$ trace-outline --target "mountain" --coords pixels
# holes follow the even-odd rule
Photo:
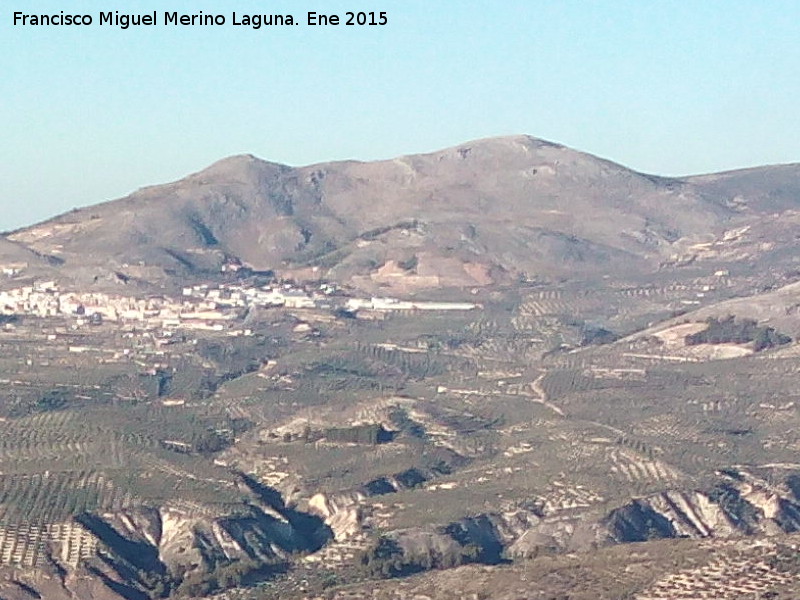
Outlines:
[[[684,179],[710,195],[728,198],[730,203],[742,209],[757,213],[776,213],[788,210],[797,210],[800,196],[800,180],[798,176],[798,164],[759,167],[690,177]]]
[[[82,209],[0,236],[0,597],[12,600],[145,600],[212,596],[245,600],[412,598],[669,600],[705,597],[796,599],[800,578],[800,393],[800,164],[681,178],[654,177],[530,136],[479,140],[439,152],[370,163],[349,161],[295,168],[244,156],[230,157],[175,183],[146,188],[119,200]]]
[[[674,180],[643,174],[575,150],[524,135],[479,140],[437,152],[375,162],[333,162],[298,168],[263,161],[248,155],[230,157],[174,183],[145,188],[122,199],[77,210],[7,235],[7,239],[44,257],[60,260],[62,277],[81,283],[121,279],[158,285],[175,276],[206,276],[217,273],[226,262],[238,262],[260,271],[275,271],[282,275],[337,280],[364,289],[406,291],[454,286],[482,286],[528,278],[548,279],[651,271],[692,244],[705,242],[777,208],[796,208],[798,164]]]

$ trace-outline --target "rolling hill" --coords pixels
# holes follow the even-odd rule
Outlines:
[[[474,141],[437,152],[369,163],[346,161],[296,168],[238,155],[173,183],[141,189],[125,198],[80,209],[0,237],[0,596],[14,600],[146,600],[207,597],[249,599],[498,598],[673,600],[679,598],[796,598],[800,582],[800,394],[800,164],[679,178],[655,177],[528,135]]]

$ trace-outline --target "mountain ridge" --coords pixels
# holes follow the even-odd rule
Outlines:
[[[0,596],[13,599],[206,597],[219,592],[244,599],[369,598],[393,583],[433,600],[454,596],[434,569],[450,569],[465,597],[529,598],[532,580],[542,597],[669,599],[705,596],[795,598],[800,571],[796,548],[800,527],[800,396],[795,391],[800,353],[800,214],[794,166],[682,180],[645,175],[574,150],[521,135],[371,163],[348,161],[295,168],[239,154],[177,181],[136,191],[126,198],[74,211],[0,238],[0,359],[4,390],[0,416]],[[614,554],[614,544],[639,544]]]
[[[601,158],[531,136],[521,135],[479,139],[441,150],[378,161],[339,161],[294,167],[243,154],[226,157],[197,172],[171,183],[145,187],[123,198],[75,210],[3,236],[35,253],[64,260],[60,271],[77,282],[111,269],[157,285],[175,276],[209,276],[230,261],[302,278],[314,267],[314,277],[332,279],[372,291],[388,286],[415,289],[485,285],[535,275],[556,279],[576,272],[612,274],[625,269],[652,270],[686,247],[744,223],[743,210],[756,214],[795,206],[793,176],[800,164],[763,168],[781,175],[776,184],[759,169],[683,178],[668,178],[645,174]],[[745,196],[731,192],[734,186],[748,190]],[[397,269],[397,265],[414,263],[414,269]],[[416,229],[403,226],[416,221]]]

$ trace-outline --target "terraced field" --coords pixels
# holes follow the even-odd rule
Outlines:
[[[724,540],[753,535],[774,541],[800,529],[800,397],[792,390],[799,364],[794,344],[755,352],[750,348],[729,357],[687,344],[683,334],[707,327],[690,312],[743,292],[758,279],[688,277],[677,283],[661,272],[648,281],[512,288],[480,296],[481,310],[452,315],[407,311],[372,320],[314,310],[268,309],[248,316],[251,335],[235,337],[209,332],[164,336],[156,332],[117,331],[106,325],[87,331],[79,342],[93,352],[72,352],[61,328],[33,320],[0,335],[0,366],[8,371],[0,424],[0,568],[42,573],[88,568],[127,586],[125,594],[150,596],[186,580],[211,581],[218,569],[242,567],[255,557],[279,565],[252,594],[258,597],[364,597],[360,582],[382,577],[380,569],[404,575],[461,562],[515,563],[472,573],[476,580],[512,572],[514,594],[531,597],[526,573],[540,573],[544,599],[570,588],[592,590],[601,598],[735,597],[721,587],[727,579],[743,595],[789,589],[797,577],[771,553],[727,552]],[[598,551],[613,553],[614,544],[682,536],[719,541],[721,550],[704,563],[697,546],[685,545],[673,565],[662,558],[625,559],[628,570],[590,558]],[[392,594],[441,576],[423,573],[398,584]],[[581,573],[586,585],[558,570],[557,563]],[[378,552],[393,552],[387,567]],[[476,587],[465,594],[492,594]]]

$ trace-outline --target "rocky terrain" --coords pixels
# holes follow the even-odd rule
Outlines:
[[[532,277],[542,280],[602,274],[629,275],[651,271],[668,261],[712,260],[720,255],[722,241],[738,240],[746,226],[760,230],[776,212],[795,214],[798,166],[775,167],[685,179],[667,179],[646,175],[574,150],[526,136],[480,140],[439,152],[374,163],[343,162],[292,168],[245,156],[227,158],[198,173],[171,184],[143,189],[120,200],[78,210],[7,235],[6,252],[13,261],[31,263],[28,268],[57,264],[61,275],[82,285],[97,284],[116,271],[130,281],[160,285],[177,277],[208,276],[230,261],[283,275],[329,279],[373,291],[387,288],[410,292],[456,286],[487,286]],[[759,248],[746,247],[730,258],[748,261]]]
[[[800,531],[800,396],[797,390],[800,325],[800,165],[787,165],[684,178],[657,178],[530,136],[479,140],[434,153],[372,163],[345,162],[294,168],[245,156],[228,158],[178,182],[141,190],[123,199],[78,210],[0,237],[0,599],[138,599],[175,597],[272,598],[790,598],[800,586],[797,535]]]

